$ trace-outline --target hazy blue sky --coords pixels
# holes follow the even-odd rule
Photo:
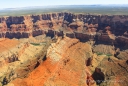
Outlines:
[[[54,5],[81,5],[82,4],[83,5],[88,4],[86,5],[91,4],[128,4],[128,0],[0,0],[0,8],[10,8],[19,7],[34,6],[39,6]]]

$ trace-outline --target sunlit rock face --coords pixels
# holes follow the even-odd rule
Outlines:
[[[96,15],[82,14],[64,13],[60,13],[43,14],[39,15],[30,15],[20,16],[14,17],[16,16],[2,17],[0,19],[0,38],[18,38],[16,39],[34,37],[40,35],[45,34],[48,36],[53,37],[56,35],[60,36],[64,36],[65,35],[71,38],[76,38],[80,40],[80,41],[95,40],[97,44],[98,43],[107,43],[111,44],[113,43],[117,45],[127,45],[127,35],[128,23],[127,25],[128,20],[128,16],[124,15],[111,15],[113,16],[107,15]],[[126,41],[123,41],[124,40]]]
[[[23,84],[23,82],[25,86],[31,86],[29,85],[39,86],[46,85],[46,86],[50,85],[54,86],[58,85],[59,86],[87,86],[91,85],[92,86],[96,86],[96,84],[93,79],[90,70],[87,68],[85,60],[87,60],[92,53],[91,51],[91,47],[89,44],[80,42],[78,39],[73,39],[66,37],[62,39],[58,39],[56,43],[52,43],[48,49],[47,52],[46,56],[47,58],[43,63],[32,72],[30,74],[27,78],[22,79],[18,78],[11,82],[14,86],[18,86],[18,84]],[[92,80],[94,82],[89,82],[88,80]],[[90,55],[87,55],[87,53],[90,53]]]
[[[105,31],[105,27],[110,26],[111,28],[111,32],[116,35],[123,35],[125,31],[126,33],[127,31],[128,27],[127,21],[128,23],[128,16],[124,15],[119,15],[121,16],[115,15],[112,16],[108,15],[97,15],[81,14],[63,13],[51,13],[51,14],[33,15],[20,16],[16,17],[12,16],[6,17],[1,17],[0,20],[0,27],[2,31],[21,32],[28,32],[40,29],[41,30],[46,30],[50,28],[54,30],[59,30],[63,28],[64,28],[64,26],[70,27],[70,30],[76,31],[80,32],[84,30],[86,33],[86,30],[90,32],[90,34],[95,34],[91,32],[95,32],[101,30]],[[89,28],[84,28],[87,27]]]
[[[52,44],[48,47],[46,55],[43,60],[43,62],[36,63],[35,65],[38,65],[32,72],[28,74],[28,76],[21,79],[22,78],[17,77],[13,80],[8,83],[8,86],[11,85],[17,86],[20,84],[25,85],[23,86],[28,86],[32,85],[36,86],[42,86],[42,84],[47,86],[51,85],[56,86],[56,85],[60,86],[64,85],[71,86],[93,86],[100,85],[111,86],[115,85],[122,86],[122,85],[127,86],[127,71],[128,67],[127,66],[128,62],[126,56],[127,55],[127,50],[123,51],[124,52],[114,49],[114,47],[110,45],[102,45],[104,44],[95,45],[94,47],[88,42],[79,42],[81,41],[75,38],[64,37],[62,38],[58,38],[56,42],[54,43],[50,43]],[[23,73],[20,72],[21,69],[17,69],[16,73],[19,73],[24,75],[25,72],[22,70]],[[116,55],[118,56],[117,57],[113,56],[117,53],[120,53]],[[33,63],[30,65],[34,65],[34,62],[32,61]],[[123,75],[122,74],[122,73],[126,75],[125,76]],[[30,66],[30,68],[34,68],[32,67]],[[126,57],[125,57],[124,57],[125,54]]]
[[[15,86],[19,86],[20,83],[23,86],[43,86],[41,85],[48,86],[94,86],[98,85],[109,86],[127,86],[128,70],[128,38],[128,16],[122,15],[112,15],[114,16],[106,15],[97,15],[81,14],[65,13],[55,13],[35,15],[28,15],[16,17],[12,16],[6,17],[1,17],[0,20],[0,67],[3,69],[0,69],[0,75],[3,77],[0,77],[0,85]]]

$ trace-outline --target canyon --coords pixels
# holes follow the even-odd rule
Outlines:
[[[8,16],[0,17],[0,67],[1,65],[0,74],[0,86],[60,86],[127,86],[128,82],[127,83],[128,73],[128,15],[103,15],[79,14],[64,12],[59,13],[51,13],[36,15],[12,16]]]
[[[19,16],[15,17],[13,16],[5,17],[1,17],[0,20],[0,38],[11,38],[9,39],[16,38],[18,39],[23,38],[28,38],[32,36],[33,37],[40,35],[46,34],[48,36],[54,37],[55,35],[59,36],[63,36],[65,35],[71,38],[76,38],[82,41],[91,40],[89,39],[95,40],[100,43],[101,42],[108,43],[108,42],[112,43],[112,40],[115,45],[123,45],[127,46],[127,42],[128,32],[127,33],[128,27],[128,23],[127,25],[128,20],[128,16],[126,15],[103,15],[99,15],[81,14],[63,13],[50,13],[52,14],[33,15]]]

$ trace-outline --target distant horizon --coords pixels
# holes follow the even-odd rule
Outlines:
[[[63,0],[65,1],[57,0],[18,0],[20,1],[16,0],[0,0],[1,6],[0,4],[0,9],[7,8],[16,8],[27,7],[42,6],[56,6],[60,5],[58,6],[63,5],[127,5],[128,3],[128,1],[126,0],[109,0],[105,1],[101,0],[88,0],[90,1],[86,0],[79,0],[81,1],[75,0]]]
[[[29,6],[17,7],[12,7],[4,8],[0,8],[1,9],[7,9],[20,8],[33,7],[44,7],[51,6],[49,7],[56,6],[84,6],[82,5],[87,6],[94,6],[92,5],[99,6],[97,5],[101,6],[99,5],[104,6],[112,6],[110,5],[117,6],[127,6],[128,8],[128,4],[73,4],[75,5],[72,4],[70,5],[49,5],[37,6]]]
[[[0,16],[16,16],[27,15],[31,14],[33,15],[37,14],[35,15],[46,13],[51,13],[64,12],[79,13],[85,13],[94,14],[98,15],[96,14],[111,15],[128,15],[128,5],[111,5],[113,4],[109,5],[96,5],[92,4],[94,5],[57,5],[41,6],[31,6],[16,8],[6,8],[0,9]]]

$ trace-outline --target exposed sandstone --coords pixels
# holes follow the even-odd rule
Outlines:
[[[18,84],[20,84],[24,83],[25,85],[26,86],[34,85],[35,86],[40,86],[44,85],[49,86],[47,85],[60,86],[82,86],[89,86],[87,85],[95,86],[95,82],[93,82],[87,81],[90,80],[94,81],[93,80],[93,79],[90,72],[86,66],[85,61],[91,54],[91,48],[88,43],[82,43],[78,41],[80,40],[75,39],[71,39],[66,37],[66,38],[59,40],[55,43],[50,46],[47,53],[47,58],[44,63],[43,63],[36,69],[30,74],[29,74],[28,78],[22,79],[24,80],[18,79],[17,79],[11,82],[12,83],[16,86],[18,86]],[[90,54],[87,55],[87,53],[90,53]],[[53,53],[54,51],[54,55]]]
[[[43,38],[42,41],[39,36],[38,38],[32,38],[38,41],[34,43],[37,43],[46,42],[46,44],[40,44],[39,46],[35,46],[35,45],[30,43],[29,40],[31,40],[31,38],[29,39],[25,39],[21,40],[23,39],[18,40],[14,39],[4,39],[0,41],[1,45],[1,50],[2,48],[0,55],[0,68],[1,66],[0,73],[0,82],[2,85],[6,85],[7,84],[11,81],[17,78],[22,78],[27,77],[28,73],[29,73],[37,67],[39,66],[40,62],[42,62],[42,60],[46,54],[46,51],[50,42],[50,38],[49,41],[49,43],[47,43],[47,38]],[[37,40],[39,40],[40,38],[40,41]],[[21,42],[19,41],[22,40]]]
[[[65,34],[66,34],[66,36],[73,38],[77,38],[81,40],[79,41],[95,40],[97,44],[98,43],[108,43],[116,45],[123,48],[127,46],[127,23],[127,16],[125,15],[119,15],[121,16],[115,15],[111,16],[105,15],[93,15],[81,14],[63,13],[53,13],[51,14],[33,15],[22,16],[18,17],[1,17],[0,24],[0,31],[1,29],[0,36],[2,38],[24,38],[28,38],[32,36],[34,37],[40,35],[45,34],[48,36],[54,37],[55,35],[62,36]],[[125,41],[122,40],[124,39]]]
[[[120,15],[110,15],[112,16],[104,15],[93,15],[65,13],[53,13],[49,14],[35,15],[31,15],[16,17],[0,17],[0,39],[1,37],[0,46],[1,57],[0,60],[1,74],[0,82],[4,85],[8,84],[8,86],[19,86],[20,83],[24,86],[28,86],[32,85],[37,86],[43,85],[50,86],[48,85],[59,86],[92,86],[98,84],[98,85],[113,86],[113,85],[120,86],[127,86],[127,73],[128,67],[127,69],[128,60],[127,62],[128,35],[127,31],[128,27],[128,16]],[[44,36],[49,37],[49,36],[53,39],[45,39]],[[52,43],[48,49],[49,44],[53,41],[57,43]],[[12,38],[16,38],[20,40],[18,41],[12,39]],[[25,40],[20,38],[28,38]],[[11,38],[11,40],[5,38]],[[45,54],[47,50],[47,55]],[[63,37],[61,38],[58,37]]]

